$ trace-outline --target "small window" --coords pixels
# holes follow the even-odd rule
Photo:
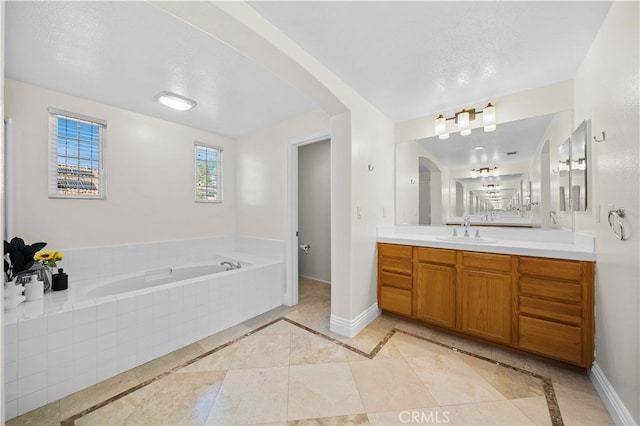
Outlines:
[[[49,131],[49,198],[72,198],[105,199],[105,178],[103,164],[103,150],[106,121],[50,108]]]
[[[210,146],[195,142],[195,202],[222,202],[222,148]]]

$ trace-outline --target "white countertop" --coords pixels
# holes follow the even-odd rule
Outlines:
[[[545,229],[526,229],[479,227],[470,226],[470,237],[463,237],[464,232],[463,227],[398,225],[393,227],[384,227],[378,228],[377,242],[470,251],[564,259],[590,261],[595,261],[595,244],[594,237],[565,230]],[[481,238],[491,241],[484,243],[473,243],[476,230],[480,231]],[[457,230],[458,237],[454,239],[446,239],[453,234],[453,229]]]

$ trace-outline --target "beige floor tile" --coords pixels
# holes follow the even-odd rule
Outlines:
[[[207,425],[229,425],[283,422],[287,420],[288,367],[273,367],[241,370],[229,370],[206,422]]]
[[[289,420],[309,419],[363,413],[365,412],[348,363],[329,363],[327,364],[319,364],[291,366],[289,370],[289,393],[288,416]]]
[[[384,338],[388,333],[380,330],[366,328],[356,335],[356,336],[345,341],[349,345],[359,349],[369,354]]]
[[[597,393],[586,371],[582,368],[566,365],[561,365],[557,363],[553,363],[548,365],[548,375],[552,380],[554,384],[558,383],[570,388],[578,389],[583,392],[589,393],[597,397]]]
[[[345,354],[348,362],[357,362],[369,360],[370,359],[366,357],[346,348],[345,347],[344,352]]]
[[[56,401],[10,420],[6,422],[6,426],[58,426],[61,420],[60,405],[59,401]]]
[[[205,352],[216,348],[223,344],[254,330],[243,324],[238,324],[238,325],[231,327],[213,335],[207,337],[197,342],[204,348]]]
[[[137,385],[139,382],[133,370],[125,372],[85,389],[70,395],[60,400],[60,414],[62,419],[68,418],[82,411],[106,400],[116,395]]]
[[[281,335],[279,334],[289,335],[294,327],[298,328],[284,320],[280,320],[259,331],[255,332],[254,335]]]
[[[296,420],[288,422],[288,426],[339,426],[337,425],[344,426],[369,425],[369,422],[366,414],[356,414],[352,415],[327,417],[312,419]]]
[[[551,425],[551,421],[545,396],[539,396],[537,397],[519,399],[514,399],[509,401],[515,406],[536,425]]]
[[[179,370],[179,372],[215,371],[223,371],[229,369],[236,349],[238,345],[230,345],[191,364]]]
[[[140,407],[144,400],[151,396],[160,389],[156,387],[145,386],[133,392],[126,396],[112,402],[107,405],[80,418],[75,421],[75,425],[125,425],[127,419],[134,411]]]
[[[545,360],[539,359],[534,356],[510,350],[496,346],[492,349],[490,357],[488,358],[505,363],[509,365],[547,377],[549,376],[549,371],[547,363]]]
[[[453,424],[462,425],[508,425],[512,426],[519,425],[531,425],[535,424],[508,400],[498,401],[484,402],[443,407],[448,412],[447,416]]]
[[[284,316],[296,307],[290,307],[283,305],[267,312],[262,314],[241,323],[252,330],[264,325],[275,320]]]
[[[194,343],[153,360],[134,368],[133,370],[140,383],[153,378],[164,372],[168,371],[178,366],[179,366],[205,352],[201,345]]]
[[[375,360],[390,359],[404,359],[403,353],[401,353],[393,342],[393,339],[392,339],[386,343],[375,356]]]
[[[458,356],[454,353],[448,355],[434,354],[430,356],[407,359],[410,365],[440,405],[447,405],[471,403],[500,400],[505,400],[504,396],[493,387]]]
[[[225,377],[225,372],[215,371],[211,372],[174,373],[150,385],[151,398],[146,398],[133,412],[126,420],[126,424],[139,425],[181,425],[204,424],[216,398]],[[157,387],[158,391],[154,392],[153,387]]]
[[[390,341],[400,352],[405,358],[413,358],[423,356],[429,356],[433,354],[439,354],[448,355],[453,353],[452,350],[415,337],[409,336],[401,332],[396,332]]]
[[[404,359],[392,359],[390,360],[375,360],[351,363],[349,364],[361,398],[367,412],[379,412],[433,406],[438,406],[437,402]]]
[[[568,387],[558,382],[553,384],[560,409],[563,419],[565,425],[612,425],[614,424],[605,407],[601,400],[597,395],[593,395],[588,388],[585,393],[578,388]]]
[[[544,396],[544,391],[543,384],[541,380],[528,374],[519,372],[504,366],[459,353],[460,358],[470,366],[486,380],[507,399],[529,398],[531,397]]]
[[[347,358],[342,347],[322,337],[309,333],[295,333],[291,335],[290,365],[327,363],[338,362],[346,362]]]
[[[290,338],[290,334],[285,335],[254,335],[247,337],[236,343],[237,347],[235,351],[229,369],[236,369],[278,367],[289,366]]]

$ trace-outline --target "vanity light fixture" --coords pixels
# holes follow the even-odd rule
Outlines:
[[[193,108],[198,104],[193,100],[185,97],[171,92],[164,91],[159,94],[156,98],[157,102],[172,109],[180,111],[186,111]]]
[[[489,184],[485,185],[482,185],[482,189],[485,191],[489,191],[498,190],[500,186],[499,184]]]
[[[484,131],[488,132],[496,130],[496,107],[490,103],[481,111],[476,111],[474,108],[470,109],[463,109],[462,111],[458,112],[452,117],[445,118],[441,113],[435,120],[435,134],[441,139],[445,139],[449,138],[449,133],[447,130],[446,122],[449,120],[455,120],[457,130],[464,136],[471,134],[470,122],[475,120],[477,114],[483,114],[483,121]]]
[[[477,171],[476,169],[472,169],[471,173],[471,177],[474,179],[480,176],[484,178],[491,176],[496,177],[500,176],[499,175],[499,171],[497,167],[497,166],[492,169],[488,167],[480,168]]]

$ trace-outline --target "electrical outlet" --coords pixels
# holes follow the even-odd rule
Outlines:
[[[601,221],[601,206],[599,203],[596,207],[595,212],[595,221],[596,223],[600,223]]]
[[[357,206],[357,219],[360,220],[362,219],[362,211],[361,207]]]

